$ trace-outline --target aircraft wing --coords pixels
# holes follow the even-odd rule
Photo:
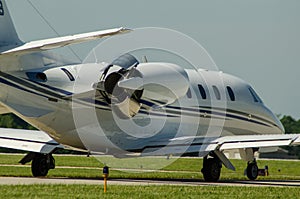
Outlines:
[[[73,35],[54,38],[35,41],[29,42],[17,47],[0,53],[0,57],[2,55],[21,55],[36,52],[47,50],[49,50],[62,47],[72,44],[76,44],[78,43],[85,42],[101,38],[106,36],[110,36],[128,32],[131,30],[126,28],[120,27],[122,28],[118,28],[106,30],[87,33]]]
[[[231,149],[252,148],[270,147],[281,146],[285,146],[300,145],[300,134],[286,134],[280,135],[276,134],[278,135],[258,135],[236,136],[229,136],[223,137],[218,139],[219,147],[220,150]]]
[[[0,128],[0,147],[27,151],[48,154],[50,153],[57,148],[64,148],[64,147],[55,141],[44,132],[42,131],[30,130],[16,129]]]
[[[200,152],[208,152],[216,150],[236,149],[251,148],[265,148],[281,146],[285,146],[300,145],[300,134],[275,134],[273,135],[250,135],[215,137],[180,137],[172,139],[168,141],[152,144],[152,145],[144,148],[143,153],[154,155],[174,154],[178,154]]]

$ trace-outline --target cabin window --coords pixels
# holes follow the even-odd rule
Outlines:
[[[229,97],[231,101],[235,101],[235,95],[231,87],[229,86],[225,87],[227,88],[227,90]]]
[[[0,15],[3,16],[4,14],[4,10],[2,2],[0,0]]]
[[[220,91],[219,90],[216,86],[212,86],[216,99],[219,100],[221,99]]]
[[[75,79],[73,75],[66,69],[65,68],[61,68],[62,71],[67,75],[70,80],[71,81],[75,81]]]
[[[206,93],[204,87],[203,86],[199,84],[198,87],[199,90],[201,95],[202,99],[207,99]]]
[[[262,101],[259,97],[257,93],[256,93],[252,87],[249,87],[248,89],[250,93],[253,98],[254,102],[257,102],[262,103]]]

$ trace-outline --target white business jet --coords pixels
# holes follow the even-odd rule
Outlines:
[[[33,176],[46,176],[49,170],[55,167],[52,155],[58,148],[66,148],[98,154],[112,155],[120,158],[131,157],[157,156],[197,154],[204,158],[202,171],[205,181],[215,181],[219,179],[222,165],[229,169],[236,170],[223,152],[227,149],[239,149],[241,157],[247,162],[246,170],[248,178],[254,180],[258,175],[258,167],[253,154],[257,151],[269,151],[277,146],[295,145],[300,143],[299,135],[285,134],[283,126],[273,113],[268,109],[250,85],[244,81],[231,75],[215,71],[186,69],[172,63],[140,62],[131,54],[123,54],[110,63],[84,63],[76,64],[67,61],[46,51],[74,44],[125,33],[130,35],[130,29],[119,28],[23,43],[18,37],[9,14],[5,0],[0,0],[0,114],[13,113],[40,130],[0,129],[0,146],[30,152],[19,162],[23,164],[32,161],[31,167]]]

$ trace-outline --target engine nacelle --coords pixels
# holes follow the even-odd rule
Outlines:
[[[174,64],[168,63],[142,63],[138,65],[138,70],[142,75],[143,87],[144,91],[142,97],[161,102],[165,104],[170,104],[172,103],[181,97],[185,96],[188,90],[189,86],[188,75],[184,69]]]
[[[117,59],[104,70],[101,80],[95,87],[103,96],[111,106],[114,112],[121,118],[130,118],[137,114],[141,106],[140,102],[141,99],[154,101],[163,104],[170,104],[186,94],[189,88],[188,75],[184,69],[174,64],[168,63],[139,63],[131,54],[125,54]]]

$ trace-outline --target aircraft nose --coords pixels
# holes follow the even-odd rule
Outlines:
[[[277,134],[284,134],[285,132],[284,126],[282,124],[279,119],[269,108],[264,105],[264,107],[267,118],[269,118],[270,122],[271,120],[274,126],[273,127],[272,133]]]
[[[284,126],[282,124],[279,119],[275,116],[276,118],[276,123],[278,130],[280,133],[280,134],[284,134],[285,132]]]
[[[285,132],[284,126],[282,124],[277,116],[272,112],[268,109],[268,111],[270,115],[270,119],[273,121],[274,125],[275,131],[274,133],[279,134],[284,134]]]

